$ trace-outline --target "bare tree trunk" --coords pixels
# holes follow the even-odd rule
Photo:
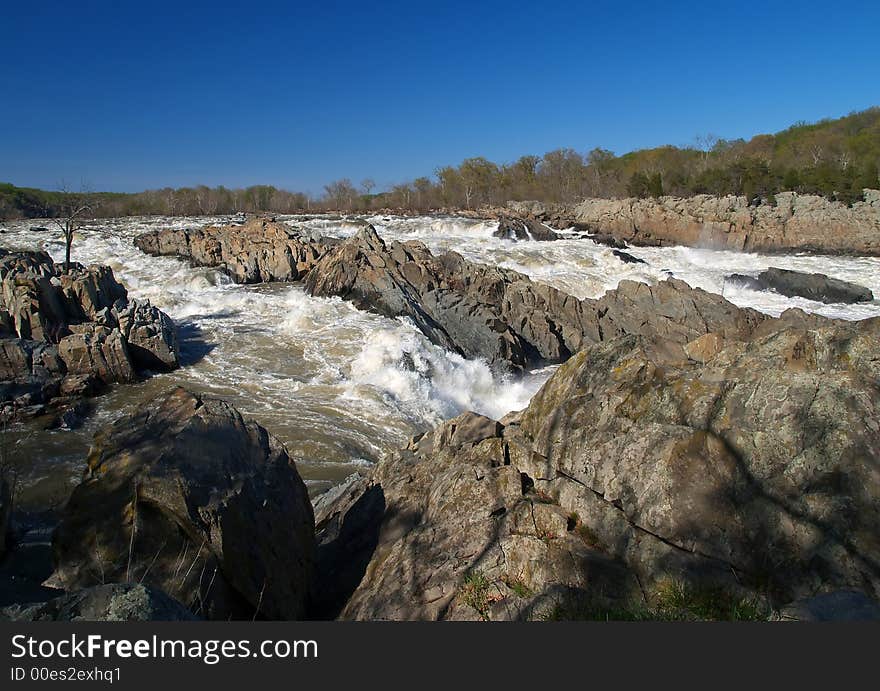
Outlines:
[[[70,269],[71,257],[71,251],[73,238],[73,234],[72,229],[68,227],[65,232],[65,263],[64,267],[65,273],[69,273]]]

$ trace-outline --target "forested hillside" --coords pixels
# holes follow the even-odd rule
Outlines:
[[[668,195],[687,197],[697,194],[736,195],[769,200],[779,191],[797,191],[849,203],[861,199],[863,188],[880,188],[880,106],[837,119],[826,119],[814,124],[798,123],[779,133],[757,135],[748,140],[727,140],[711,135],[698,136],[691,146],[667,146],[638,150],[619,156],[600,147],[583,154],[573,149],[558,149],[540,156],[526,155],[511,163],[497,164],[481,157],[465,159],[460,165],[439,167],[432,177],[421,177],[374,194],[375,182],[366,179],[357,185],[345,178],[327,184],[321,199],[264,185],[238,189],[198,187],[154,190],[131,194],[115,193],[89,193],[94,215],[105,216],[164,214],[197,215],[261,211],[286,213],[324,208],[353,211],[393,207],[420,210],[454,207],[467,208],[531,199],[548,202],[571,202],[587,197],[644,197]],[[0,218],[36,217],[56,214],[66,198],[66,194],[0,184]]]

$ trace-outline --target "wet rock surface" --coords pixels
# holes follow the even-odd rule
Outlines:
[[[468,262],[453,251],[434,257],[421,242],[385,242],[369,227],[326,254],[305,278],[306,289],[314,296],[339,296],[364,309],[393,317],[408,316],[431,341],[470,357],[482,357],[493,363],[504,363],[516,369],[525,369],[549,362],[562,362],[583,347],[625,333],[663,336],[683,344],[712,330],[736,338],[746,338],[766,317],[756,311],[738,308],[722,298],[673,279],[651,286],[626,280],[597,300],[581,300],[549,286],[533,282],[527,276],[511,270]]]
[[[523,219],[514,217],[502,216],[499,220],[499,227],[493,234],[496,238],[518,241],[551,241],[560,239],[556,232],[544,224],[534,219]]]
[[[865,287],[822,274],[801,272],[772,267],[756,276],[734,274],[726,277],[731,283],[754,290],[770,290],[789,297],[797,296],[829,304],[839,303],[852,304],[860,302],[871,302],[874,298],[872,291]]]
[[[283,446],[261,426],[243,419],[235,409],[220,400],[198,396],[178,388],[120,419],[96,435],[83,482],[72,493],[53,536],[55,571],[48,584],[68,591],[110,582],[140,582],[160,589],[203,618],[217,619],[298,619],[304,615],[314,559],[313,512],[304,484]]]

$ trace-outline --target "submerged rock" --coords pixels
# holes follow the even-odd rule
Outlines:
[[[656,336],[625,336],[585,348],[557,370],[522,413],[507,417],[505,426],[472,413],[453,419],[389,456],[338,495],[317,503],[319,549],[337,558],[321,565],[320,580],[351,594],[338,600],[341,618],[374,619],[531,618],[563,602],[588,602],[592,613],[619,611],[623,603],[649,603],[669,580],[702,592],[731,592],[751,603],[769,596],[773,607],[826,590],[856,588],[876,599],[880,593],[880,498],[876,475],[880,421],[880,319],[803,328],[796,314],[762,323],[746,341],[713,337],[687,347]]]
[[[648,264],[644,260],[634,256],[633,255],[618,249],[614,249],[612,252],[613,255],[625,263],[634,264]]]
[[[0,609],[0,620],[21,622],[42,621],[188,621],[196,618],[185,606],[155,588],[135,583],[119,583],[102,585],[71,592],[44,603],[13,605]]]
[[[179,388],[143,406],[99,432],[90,451],[85,479],[73,492],[52,540],[56,569],[50,585],[70,590],[107,582],[139,581],[159,588],[201,616],[213,619],[241,618],[298,619],[304,614],[314,559],[313,513],[304,484],[284,447],[261,426],[244,420],[234,408],[219,400],[198,396]]]
[[[512,217],[501,217],[499,221],[499,227],[492,235],[497,238],[518,241],[552,241],[560,238],[552,229],[540,222],[533,219],[524,219]]]
[[[817,273],[807,273],[771,267],[758,275],[757,282],[766,290],[770,290],[789,297],[798,296],[828,304],[837,303],[851,304],[861,302],[871,302],[874,298],[872,291],[865,287]]]

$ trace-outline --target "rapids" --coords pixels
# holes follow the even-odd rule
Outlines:
[[[21,462],[27,489],[24,504],[43,505],[58,501],[78,479],[93,431],[161,391],[177,384],[225,398],[284,441],[314,495],[358,468],[376,461],[387,450],[406,443],[407,438],[469,408],[496,418],[523,407],[555,368],[547,367],[517,379],[491,370],[483,361],[465,359],[430,343],[411,323],[362,312],[340,299],[311,298],[294,284],[236,285],[218,270],[192,267],[175,258],[146,256],[132,245],[136,234],[161,227],[195,227],[228,219],[159,217],[97,220],[77,236],[72,258],[83,263],[109,264],[132,297],[148,298],[179,324],[184,367],[172,373],[157,375],[135,385],[117,386],[108,394],[94,400],[95,410],[81,430],[45,431],[24,426],[6,431],[4,443]],[[606,247],[578,237],[552,242],[515,242],[491,237],[497,223],[458,218],[367,216],[383,238],[423,241],[433,252],[455,250],[470,260],[502,265],[581,297],[597,297],[623,279],[654,282],[672,275],[743,305],[775,315],[792,306],[832,317],[857,319],[880,315],[880,301],[857,305],[830,305],[724,285],[725,274],[754,273],[771,266],[823,273],[867,286],[880,296],[880,259],[797,255],[772,256],[682,248],[633,248],[628,251],[648,264],[624,264]],[[30,230],[46,220],[0,223],[0,247],[47,250],[57,261],[64,256],[59,232]],[[357,226],[347,222],[279,217],[339,237],[356,233]]]

